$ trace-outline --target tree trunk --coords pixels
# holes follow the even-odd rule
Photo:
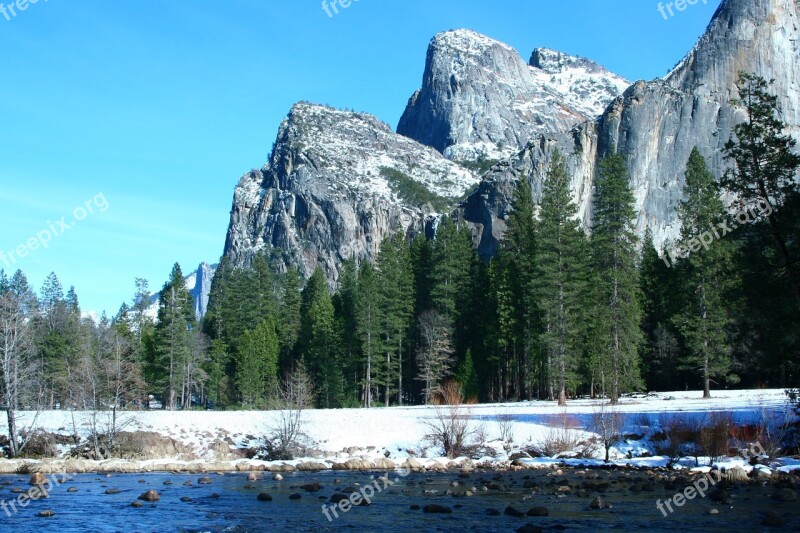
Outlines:
[[[6,410],[7,415],[9,443],[10,458],[16,458],[19,453],[19,446],[17,438],[16,415],[14,410],[10,405]]]

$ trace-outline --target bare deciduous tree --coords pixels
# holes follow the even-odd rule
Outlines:
[[[95,458],[107,458],[114,448],[116,436],[133,421],[130,416],[122,416],[117,413],[141,397],[144,384],[139,368],[133,359],[134,353],[128,339],[117,330],[117,324],[104,322],[100,326],[99,343],[87,342],[81,349],[82,354],[72,375],[73,379],[72,395],[76,402],[75,407],[87,412],[86,421],[89,427],[92,447]]]
[[[618,410],[613,403],[601,402],[595,406],[592,418],[592,430],[597,433],[605,451],[605,462],[609,462],[610,458],[610,448],[621,439],[621,435],[624,424],[624,417]]]
[[[452,327],[446,316],[434,310],[429,310],[422,313],[419,319],[420,341],[420,346],[418,350],[418,360],[419,370],[418,379],[424,383],[425,404],[428,405],[432,395],[439,383],[450,371],[453,360],[452,336],[451,331]]]
[[[26,435],[31,435],[38,415],[41,403],[41,396],[35,382],[36,366],[30,321],[27,315],[27,303],[24,295],[18,295],[10,292],[0,295],[0,366],[3,408],[6,412],[8,428],[9,450],[10,457],[18,457],[27,443]],[[21,408],[34,411],[33,419],[26,431],[18,428],[21,417],[17,411]]]
[[[300,361],[294,371],[286,375],[279,386],[276,396],[271,403],[276,412],[273,422],[267,430],[266,441],[266,455],[269,460],[287,460],[292,459],[296,451],[308,441],[308,437],[305,432],[305,421],[303,415],[304,410],[313,407],[315,394],[312,380],[305,368],[304,362]]]
[[[471,421],[472,415],[471,409],[464,404],[462,388],[458,382],[449,381],[436,391],[437,402],[434,417],[424,422],[427,429],[426,440],[435,446],[440,446],[448,458],[453,458],[471,455],[486,442],[484,424],[476,424]]]

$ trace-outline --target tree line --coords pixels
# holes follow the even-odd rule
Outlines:
[[[731,170],[718,183],[695,148],[684,171],[684,197],[677,210],[682,223],[679,238],[657,251],[649,230],[641,243],[637,236],[635,202],[624,154],[611,152],[601,161],[595,182],[591,228],[581,228],[569,186],[570,177],[565,156],[554,152],[537,205],[529,181],[521,178],[514,193],[505,236],[496,257],[487,262],[477,256],[469,226],[450,216],[441,217],[434,239],[397,234],[384,240],[375,262],[345,261],[333,292],[319,268],[306,281],[294,268],[278,274],[271,256],[259,253],[245,266],[235,266],[223,257],[213,281],[207,315],[198,323],[180,266],[176,264],[159,294],[157,319],[148,316],[149,289],[145,280],[137,280],[135,296],[113,318],[83,319],[74,288],[65,293],[53,273],[36,296],[21,271],[8,278],[0,272],[0,347],[3,399],[7,409],[25,409],[35,404],[51,408],[94,408],[111,405],[149,407],[154,399],[166,410],[199,407],[263,409],[274,406],[285,376],[297,376],[313,384],[313,403],[322,408],[435,403],[446,380],[459,381],[466,397],[487,401],[549,399],[564,403],[577,396],[604,396],[616,403],[624,393],[699,388],[709,397],[713,388],[769,386],[780,387],[796,385],[800,298],[797,173],[800,160],[776,113],[776,100],[763,79],[743,74],[740,85],[741,105],[748,115],[724,150]],[[745,224],[733,218],[743,210],[758,204],[760,211]]]

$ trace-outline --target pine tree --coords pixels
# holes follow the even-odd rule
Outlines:
[[[431,297],[432,288],[433,254],[432,242],[426,239],[424,235],[417,235],[412,242],[410,251],[412,268],[414,279],[415,296],[414,313],[417,316],[432,306]]]
[[[726,239],[713,240],[716,229],[725,219],[725,208],[720,196],[719,187],[699,151],[695,148],[690,155],[685,175],[684,199],[679,205],[678,214],[682,222],[681,237],[681,248],[694,251],[679,265],[686,290],[688,307],[676,319],[688,349],[682,365],[701,373],[704,393],[703,398],[710,398],[710,383],[712,378],[726,377],[730,380],[736,380],[735,376],[728,375],[731,367],[731,344],[728,331],[731,323],[728,314],[729,288],[735,274],[727,269],[733,258],[732,242]]]
[[[456,372],[456,380],[458,381],[462,388],[464,398],[469,399],[477,399],[479,394],[478,377],[475,370],[471,350],[468,350],[463,361],[459,366]]]
[[[647,228],[644,238],[640,268],[643,320],[642,326],[644,342],[643,351],[643,372],[648,390],[674,390],[674,369],[677,365],[678,344],[677,337],[671,323],[675,297],[669,297],[683,285],[675,286],[672,275],[675,271],[660,256],[654,244],[651,230]]]
[[[557,150],[553,156],[550,168],[544,185],[541,204],[537,253],[535,257],[536,289],[544,325],[540,338],[547,355],[549,373],[556,385],[559,405],[565,405],[567,389],[575,385],[576,373],[580,360],[584,318],[581,310],[586,300],[585,258],[583,242],[584,236],[577,222],[577,208],[571,198],[566,162]]]
[[[432,308],[431,296],[433,263],[432,254],[432,241],[428,240],[425,236],[420,234],[413,239],[410,250],[411,264],[414,280],[414,308],[410,338],[413,346],[417,346],[420,342],[419,325],[418,317],[425,311]],[[415,398],[419,396],[419,381],[415,380],[417,367],[416,356],[416,350],[411,350],[412,362],[407,366],[410,372],[405,375],[412,378],[408,383],[410,388],[410,397]]]
[[[357,330],[361,343],[361,350],[363,359],[362,374],[362,399],[364,407],[371,408],[373,400],[373,379],[381,362],[382,348],[381,332],[382,328],[378,285],[374,268],[370,263],[364,262],[359,270],[358,283],[358,291],[356,303],[356,322]]]
[[[398,405],[402,405],[403,389],[403,361],[407,358],[408,334],[413,313],[414,299],[413,272],[411,266],[410,252],[403,235],[399,233],[383,241],[377,261],[378,279],[383,336],[383,349],[386,357],[381,379],[385,392],[385,405],[390,406],[390,394],[397,391]]]
[[[268,399],[277,392],[277,384],[279,345],[274,319],[268,317],[252,330],[245,332],[238,346],[237,355],[236,379],[242,398],[242,404],[247,407],[263,407]]]
[[[336,407],[341,403],[341,386],[342,380],[339,356],[339,343],[336,333],[334,312],[332,300],[328,291],[327,282],[321,269],[317,268],[307,282],[302,294],[301,311],[301,334],[300,353],[317,385],[318,405],[325,408]]]
[[[604,392],[608,394],[613,404],[617,403],[622,392],[641,387],[639,351],[641,340],[641,301],[637,262],[637,237],[634,230],[636,214],[625,157],[620,154],[611,154],[601,161],[594,199],[594,217],[591,241],[592,261],[595,271],[591,281],[594,286],[595,319],[594,330],[593,366]]]
[[[785,133],[787,126],[778,120],[777,97],[769,93],[769,83],[759,76],[742,73],[739,83],[740,104],[747,114],[747,120],[734,128],[735,139],[729,140],[725,147],[726,158],[735,164],[735,168],[727,172],[721,184],[729,192],[734,194],[745,204],[759,204],[761,211],[768,213],[769,225],[778,254],[780,271],[787,279],[792,289],[797,305],[800,306],[800,268],[795,250],[791,246],[793,239],[785,218],[779,210],[783,204],[796,202],[798,194],[798,170],[800,166],[800,155],[793,153],[797,142]]]
[[[535,283],[535,264],[537,253],[537,233],[535,215],[536,208],[533,200],[531,184],[528,179],[520,179],[515,189],[507,222],[507,229],[500,250],[498,288],[501,292],[498,296],[501,333],[499,339],[503,359],[500,363],[499,389],[501,398],[520,396],[532,398],[536,380],[534,376],[534,350],[540,327],[540,318]]]
[[[490,285],[496,312],[496,331],[493,339],[496,349],[487,362],[493,367],[494,378],[490,393],[490,397],[494,400],[504,401],[512,396],[511,378],[512,366],[518,359],[517,354],[523,350],[523,338],[524,312],[520,296],[521,291],[518,287],[519,271],[513,255],[507,254],[502,254],[491,263],[490,270]]]
[[[433,306],[456,324],[458,320],[460,309],[459,305],[466,294],[470,279],[470,271],[471,259],[474,252],[470,234],[468,228],[464,225],[458,228],[449,216],[444,216],[438,226],[432,252],[432,263],[433,267],[431,296]]]
[[[343,264],[338,283],[338,289],[333,301],[335,310],[337,334],[341,344],[342,364],[342,371],[344,378],[343,395],[346,405],[358,405],[359,389],[361,385],[362,368],[361,363],[361,341],[359,336],[356,310],[358,298],[358,268],[354,259],[348,259]]]
[[[301,303],[302,280],[298,271],[294,268],[289,268],[283,279],[282,295],[279,308],[277,328],[280,342],[280,368],[285,372],[292,370],[295,362],[293,359],[298,341],[301,327]]]
[[[190,352],[191,331],[196,329],[195,316],[192,299],[187,289],[180,265],[176,262],[168,279],[160,293],[159,299],[158,322],[155,328],[155,358],[152,362],[154,369],[153,374],[157,380],[154,386],[163,387],[165,394],[163,407],[172,411],[176,408],[178,390],[183,380],[183,369]]]

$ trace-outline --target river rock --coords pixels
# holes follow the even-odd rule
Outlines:
[[[611,509],[613,506],[600,497],[597,497],[590,503],[589,508],[590,510],[594,510]]]
[[[735,466],[727,470],[725,477],[727,481],[734,483],[745,483],[751,481],[747,473],[741,466]]]
[[[270,502],[274,499],[273,498],[270,494],[261,492],[257,497],[258,502],[259,501],[266,502]]]
[[[764,519],[762,523],[764,526],[771,527],[783,527],[785,524],[785,520],[777,513],[773,511],[769,511]]]
[[[334,493],[331,497],[329,501],[331,503],[337,504],[343,501],[348,499],[348,495],[347,494],[339,493]]]
[[[518,510],[511,506],[507,506],[504,511],[505,515],[514,517],[519,518],[524,517],[525,515],[526,514]]]
[[[319,492],[318,491],[322,488],[321,486],[318,482],[314,482],[306,484],[305,484],[299,487],[309,493]]]
[[[787,488],[780,490],[773,495],[773,499],[782,502],[796,502],[798,498],[795,490]]]
[[[140,495],[138,499],[149,502],[155,502],[160,500],[160,494],[155,490],[151,489]]]
[[[328,466],[326,464],[317,462],[310,461],[308,462],[302,462],[297,466],[297,470],[307,472],[323,471],[328,469]]]
[[[423,507],[423,512],[430,514],[451,514],[453,510],[449,507],[436,504],[428,504]]]
[[[529,509],[526,516],[535,517],[544,517],[549,516],[549,510],[544,507],[534,507]]]

